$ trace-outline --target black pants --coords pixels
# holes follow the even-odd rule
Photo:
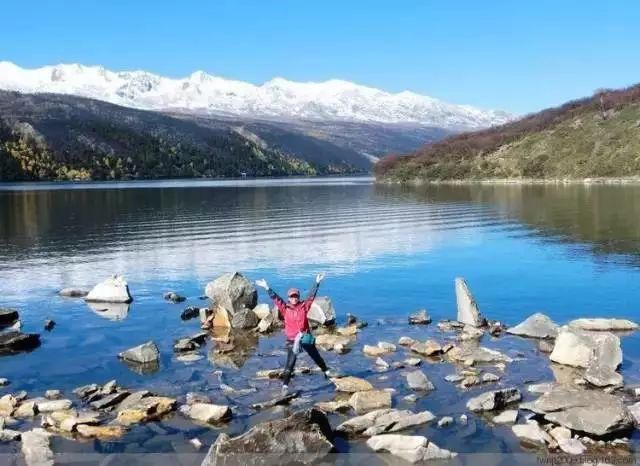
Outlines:
[[[283,375],[283,383],[288,384],[292,375],[296,361],[297,355],[293,350],[293,341],[286,341],[287,357],[284,374]],[[327,370],[326,364],[316,348],[315,344],[301,344],[300,345],[303,350],[307,353],[323,372]]]

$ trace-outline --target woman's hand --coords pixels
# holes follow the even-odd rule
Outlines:
[[[270,289],[269,288],[269,286],[265,279],[260,279],[255,281],[256,285],[266,290]]]
[[[324,272],[320,272],[322,273],[317,274],[316,279],[316,283],[319,284],[323,281],[325,277],[325,273]]]

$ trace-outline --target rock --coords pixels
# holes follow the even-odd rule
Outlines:
[[[122,426],[114,425],[100,426],[96,426],[85,424],[80,424],[76,426],[77,432],[84,437],[92,438],[105,439],[105,440],[119,438],[125,434],[126,430]]]
[[[328,351],[336,350],[338,345],[345,347],[351,344],[353,340],[350,337],[332,334],[322,334],[317,336],[316,337],[316,345]]]
[[[608,332],[601,333],[589,332],[578,330],[564,325],[560,330],[556,339],[554,349],[550,356],[551,360],[558,363],[578,367],[587,368],[591,361],[593,355],[603,362],[606,360],[609,366],[616,367],[622,362],[622,352],[620,348],[620,342],[618,337]]]
[[[114,274],[113,276],[96,285],[85,297],[86,301],[96,302],[119,303],[130,303],[132,300],[127,282],[122,277]]]
[[[35,428],[21,434],[21,449],[27,466],[37,466],[54,465],[54,455],[50,447],[50,434],[42,428]]]
[[[276,327],[275,323],[277,322],[277,317],[272,313],[270,312],[260,320],[258,324],[258,331],[261,333],[267,333],[271,331]]]
[[[462,414],[459,418],[458,420],[459,424],[463,425],[467,425],[468,423],[468,417],[466,414]]]
[[[551,382],[550,382],[545,383],[533,384],[527,387],[527,391],[531,393],[541,394],[549,392],[554,389],[555,385],[555,384]]]
[[[456,278],[455,281],[456,299],[457,305],[457,321],[473,327],[481,327],[486,324],[486,320],[481,315],[478,306],[469,289],[467,284],[463,278]]]
[[[586,447],[579,440],[570,438],[569,439],[565,439],[558,442],[558,445],[563,452],[573,455],[581,455],[586,452]]]
[[[430,324],[432,320],[425,308],[414,313],[409,316],[408,321],[410,325],[425,325]]]
[[[564,440],[571,439],[572,435],[571,431],[565,427],[559,426],[555,427],[548,432],[551,437],[557,442]]]
[[[96,384],[88,384],[90,385],[86,385],[75,388],[72,392],[81,398],[85,398],[98,391],[101,388]]]
[[[47,413],[57,411],[67,410],[71,408],[73,404],[71,400],[65,399],[59,399],[55,400],[42,401],[37,403],[37,408],[38,412],[43,413]]]
[[[17,310],[13,309],[4,308],[0,308],[0,327],[4,327],[9,326],[13,324],[19,320],[19,314]]]
[[[58,295],[62,297],[74,298],[78,298],[85,297],[88,293],[88,291],[82,289],[76,288],[64,288],[58,292]]]
[[[40,336],[36,334],[23,333],[19,331],[12,331],[14,330],[0,334],[0,353],[5,353],[5,354],[32,350],[40,345]]]
[[[253,309],[257,304],[257,291],[252,282],[239,273],[227,273],[219,277],[206,285],[205,291],[205,295],[215,302],[217,307],[221,308],[227,311],[232,319],[236,312],[245,309]]]
[[[249,329],[253,328],[257,326],[259,322],[258,318],[252,310],[248,309],[242,309],[237,311],[236,311],[231,320],[231,324],[232,328],[237,329]]]
[[[446,417],[442,417],[438,422],[438,427],[443,427],[448,426],[454,423],[454,422],[453,418],[449,416],[444,416]]]
[[[13,417],[18,418],[23,418],[34,417],[38,412],[38,410],[35,401],[25,401],[18,406],[13,413]]]
[[[359,330],[357,326],[355,324],[353,325],[349,325],[345,327],[341,327],[336,329],[336,333],[340,335],[349,336],[353,336],[357,334]]]
[[[336,313],[331,300],[329,297],[316,297],[307,315],[308,319],[321,325],[327,325],[335,321],[336,317]]]
[[[544,339],[540,339],[537,343],[538,349],[541,352],[546,353],[550,353],[552,352],[554,347],[555,341],[551,340]]]
[[[411,394],[403,397],[403,400],[409,403],[414,403],[416,402],[418,398],[417,395],[413,394]]]
[[[257,318],[261,320],[270,315],[274,315],[269,304],[263,303],[262,304],[258,304],[253,310],[257,317]]]
[[[545,445],[553,442],[553,439],[543,430],[540,427],[536,421],[530,420],[525,424],[521,424],[512,426],[512,431],[519,439],[525,443],[535,445]]]
[[[515,335],[526,337],[545,339],[548,338],[555,338],[558,333],[558,325],[553,322],[549,317],[541,313],[535,313],[516,326],[507,329],[506,332]]]
[[[351,406],[349,402],[344,400],[342,401],[335,401],[317,402],[314,406],[318,409],[326,413],[341,412],[350,410]]]
[[[159,360],[159,351],[157,345],[153,341],[149,341],[138,346],[132,348],[123,352],[119,353],[118,357],[127,361],[135,363],[144,364],[151,363]]]
[[[201,355],[196,353],[190,353],[186,352],[188,353],[183,353],[177,356],[176,355],[176,360],[185,363],[190,363],[204,359],[204,356]]]
[[[51,389],[50,390],[46,390],[45,394],[45,398],[49,399],[50,400],[56,400],[60,398],[61,396],[61,390]]]
[[[301,392],[300,391],[296,391],[286,395],[277,397],[273,399],[264,402],[256,403],[249,406],[255,410],[259,410],[269,408],[275,406],[280,406],[289,404],[293,400],[299,397]]]
[[[175,341],[173,348],[175,352],[183,352],[192,351],[196,349],[205,344],[208,333],[206,332],[199,332],[191,336],[179,339]]]
[[[351,376],[346,376],[348,377],[334,378],[329,379],[333,382],[336,387],[336,391],[351,393],[373,390],[374,388],[369,382],[363,379]]]
[[[479,347],[473,346],[469,347],[465,346],[455,346],[446,353],[447,358],[456,361],[460,361],[472,365],[476,363],[510,362],[512,362],[511,358],[503,354],[498,351],[483,347]]]
[[[378,357],[375,362],[375,365],[383,369],[387,369],[390,367],[388,363],[383,359],[380,357]]]
[[[506,410],[501,413],[493,418],[493,422],[496,424],[514,424],[517,420],[518,414],[518,410]]]
[[[490,373],[483,373],[480,378],[481,383],[487,383],[496,382],[500,380],[500,376]]]
[[[9,379],[5,378],[0,378],[0,386],[6,386],[10,384],[10,383]]]
[[[0,442],[16,441],[21,439],[21,434],[23,434],[19,431],[8,429],[2,428],[4,429],[0,429]]]
[[[405,346],[411,346],[415,341],[414,339],[407,336],[402,336],[398,341],[398,345]]]
[[[195,318],[199,316],[200,310],[198,307],[193,306],[189,306],[184,309],[181,314],[181,319],[184,320],[189,320]]]
[[[421,359],[417,358],[408,358],[404,360],[402,364],[406,365],[407,366],[417,366],[421,365],[422,361]]]
[[[383,342],[378,342],[377,347],[381,349],[387,353],[394,352],[396,351],[396,345],[395,345],[391,343],[382,341]]]
[[[439,355],[437,354],[442,354],[443,351],[441,345],[437,342],[433,340],[428,340],[424,343],[418,342],[413,343],[410,347],[411,351],[428,356]]]
[[[192,419],[200,422],[209,423],[214,423],[228,420],[232,415],[231,409],[225,405],[218,405],[207,403],[194,403],[190,405],[184,405],[180,407],[180,412]]]
[[[194,448],[198,450],[202,448],[202,446],[203,446],[201,442],[198,438],[194,438],[189,440],[189,443],[194,446]]]
[[[511,403],[517,402],[521,400],[522,396],[519,390],[514,387],[509,387],[484,393],[469,400],[466,405],[469,410],[476,412],[489,411],[502,409]]]
[[[640,402],[635,403],[635,404],[628,406],[628,409],[632,416],[633,416],[636,427],[640,427]]]
[[[598,436],[602,436],[631,429],[634,423],[633,417],[620,398],[600,391],[557,387],[541,396],[533,402],[527,404],[527,409],[544,416],[547,421],[566,427],[572,430],[579,431]]]
[[[105,410],[115,406],[128,397],[130,393],[127,391],[122,391],[105,396],[89,403],[95,409],[101,410]]]
[[[638,324],[632,321],[623,319],[595,318],[581,318],[569,322],[568,326],[576,329],[592,331],[630,331],[638,329]]]
[[[376,435],[380,433],[398,431],[410,427],[426,423],[435,419],[434,415],[428,411],[425,411],[417,414],[408,410],[401,410],[386,408],[375,410],[363,415],[352,418],[344,422],[337,427],[335,431],[350,436],[360,435],[369,436]]]
[[[189,405],[196,403],[206,403],[210,404],[211,400],[209,396],[203,393],[189,392],[186,394],[185,401],[186,399],[186,404]]]
[[[357,414],[361,414],[375,409],[390,408],[392,403],[390,392],[385,390],[369,390],[353,393],[349,399],[349,403]]]
[[[427,377],[423,372],[419,370],[415,370],[410,372],[406,374],[407,383],[411,389],[416,390],[425,391],[429,391],[435,388],[431,381]]]
[[[142,398],[136,403],[131,402],[125,407],[119,406],[116,421],[121,424],[127,426],[135,423],[144,422],[155,420],[168,413],[174,410],[176,405],[176,400],[173,398],[157,396],[148,396]]]
[[[445,381],[452,383],[456,383],[461,381],[465,379],[465,376],[464,376],[460,374],[450,374],[444,377]]]
[[[468,325],[464,325],[462,332],[458,336],[458,340],[464,341],[475,340],[479,340],[484,335],[484,331],[480,328]]]
[[[294,462],[305,464],[315,463],[334,450],[333,441],[333,433],[325,414],[316,409],[308,409],[294,414],[286,418],[258,424],[240,436],[231,438],[224,433],[220,434],[202,462],[202,466],[215,466],[238,464],[239,454],[252,454],[250,463],[255,465],[278,464],[288,464]]]
[[[412,463],[442,459],[449,459],[455,457],[456,453],[440,448],[425,437],[421,436],[413,436],[393,434],[386,434],[384,435],[376,435],[367,440],[367,445],[375,451],[387,451],[391,454]]]
[[[175,303],[179,303],[184,301],[187,299],[183,296],[179,295],[179,294],[172,291],[168,291],[170,292],[166,292],[163,296],[163,299],[175,304]]]

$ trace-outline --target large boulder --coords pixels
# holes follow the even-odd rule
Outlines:
[[[504,408],[511,403],[520,401],[522,398],[521,392],[515,387],[510,387],[484,393],[469,400],[466,405],[469,410],[476,412],[499,410]]]
[[[553,351],[550,356],[550,360],[557,363],[576,367],[587,368],[593,358],[600,359],[607,359],[610,365],[618,366],[622,361],[622,351],[620,347],[620,339],[615,335],[608,332],[589,332],[575,329],[568,326],[562,326],[556,339]]]
[[[257,304],[257,291],[252,282],[236,271],[235,273],[226,273],[206,285],[205,290],[205,295],[215,302],[216,306],[225,310],[229,313],[232,319],[235,313],[244,309],[253,309]]]
[[[124,278],[118,275],[113,275],[113,276],[96,285],[85,297],[85,301],[96,302],[127,303],[131,303],[132,299],[128,285]]]
[[[19,331],[10,331],[0,334],[0,354],[12,353],[32,350],[40,345],[40,338],[38,334],[23,333]]]
[[[512,431],[523,443],[531,445],[544,445],[552,443],[553,441],[552,437],[540,427],[538,423],[534,420],[530,420],[525,424],[521,424],[512,426]]]
[[[336,321],[336,313],[334,307],[330,298],[325,296],[326,297],[316,297],[307,315],[308,319],[321,325],[328,325]]]
[[[337,427],[335,431],[351,436],[359,435],[370,436],[377,435],[383,433],[392,432],[427,423],[435,419],[434,415],[428,411],[417,413],[407,410],[387,409],[379,409],[360,416],[355,417],[344,422]]]
[[[220,434],[202,462],[202,466],[210,466],[246,464],[250,463],[254,465],[275,464],[288,464],[293,463],[310,464],[316,462],[333,451],[333,432],[325,414],[321,411],[316,409],[308,409],[294,414],[286,418],[258,424],[239,436],[231,438],[225,433]]]
[[[50,440],[51,434],[41,428],[35,428],[21,434],[21,449],[24,456],[25,463],[29,466],[46,466],[54,464],[54,454],[50,447]]]
[[[535,313],[516,326],[506,329],[507,333],[525,337],[538,338],[556,338],[559,326],[553,322],[549,317],[541,313]]]
[[[145,364],[155,362],[159,360],[159,351],[157,346],[152,340],[145,343],[129,349],[123,352],[119,353],[118,357],[126,361],[134,363]]]
[[[436,460],[449,459],[454,457],[458,454],[439,447],[425,437],[394,434],[386,434],[384,435],[376,435],[367,440],[367,445],[375,451],[386,451],[393,455],[411,463],[422,462],[427,462],[431,460]]]
[[[580,319],[572,320],[568,325],[573,328],[582,330],[599,331],[629,331],[636,330],[639,328],[638,324],[632,321],[624,319],[606,318],[582,318]]]
[[[634,418],[621,399],[616,396],[595,390],[586,390],[558,387],[540,396],[535,402],[526,403],[526,408],[544,417],[547,421],[564,426],[572,430],[586,433],[598,436],[602,436],[631,429],[634,425]]]
[[[258,325],[259,321],[257,315],[250,309],[243,309],[236,311],[231,320],[231,327],[238,329],[249,329],[254,328]]]
[[[466,282],[463,278],[455,278],[455,285],[457,308],[457,321],[474,327],[481,327],[486,325],[486,320],[481,314],[478,306]]]

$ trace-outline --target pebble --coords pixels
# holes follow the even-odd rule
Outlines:
[[[448,416],[445,416],[438,421],[438,426],[441,427],[449,426],[449,425],[453,424],[454,421],[452,417]]]

